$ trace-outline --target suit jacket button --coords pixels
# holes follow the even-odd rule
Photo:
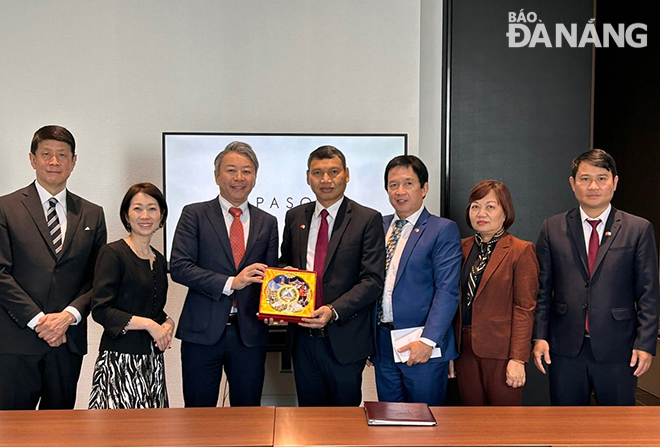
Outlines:
[[[589,280],[588,282],[587,280],[585,283],[585,288],[588,288],[590,284]]]
[[[582,306],[583,309],[587,309],[588,308],[588,304],[586,303],[585,302]]]

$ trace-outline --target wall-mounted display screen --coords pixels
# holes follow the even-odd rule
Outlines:
[[[242,141],[251,145],[257,155],[259,162],[256,185],[249,198],[250,203],[276,216],[278,220],[281,238],[286,211],[299,204],[316,200],[306,180],[307,158],[313,150],[323,145],[331,145],[338,148],[345,154],[350,177],[345,196],[388,215],[392,210],[384,186],[383,178],[385,166],[394,156],[407,154],[407,134],[326,134],[256,134],[234,133],[163,133],[164,190],[169,208],[165,237],[165,257],[169,261],[173,237],[182,208],[187,204],[211,200],[220,193],[214,177],[214,159],[231,141]]]

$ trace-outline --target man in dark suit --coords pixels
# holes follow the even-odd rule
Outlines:
[[[533,357],[538,370],[545,373],[542,359],[549,365],[550,393],[552,405],[589,405],[592,390],[599,405],[634,405],[637,378],[648,370],[656,350],[658,325],[658,262],[652,225],[646,220],[613,208],[610,203],[618,182],[615,160],[605,151],[595,149],[582,154],[573,161],[570,183],[580,207],[548,219],[544,223],[537,244],[537,255],[540,265],[538,302],[535,319]]]
[[[459,230],[454,222],[430,214],[422,203],[429,189],[427,168],[417,156],[397,156],[389,162],[385,171],[385,188],[396,214],[384,217],[384,228],[386,235],[386,271],[384,292],[374,311],[374,325],[377,353],[373,358],[379,400],[394,402],[424,402],[430,405],[443,405],[446,394],[449,362],[458,356],[452,324],[459,300],[459,279],[462,255]],[[395,362],[392,345],[392,329],[422,328],[421,337],[397,349],[410,355],[406,362]],[[430,358],[434,348],[439,348],[441,356]]]
[[[0,313],[0,409],[35,409],[39,402],[39,409],[71,409],[75,406],[77,384],[84,355],[87,351],[87,324],[94,268],[98,251],[106,243],[107,233],[102,208],[67,191],[66,183],[76,164],[75,139],[67,129],[59,126],[45,126],[37,131],[33,138],[29,157],[36,174],[36,181],[27,187],[0,198],[0,306],[4,309]]]
[[[293,365],[299,406],[358,406],[361,402],[362,373],[368,358],[374,351],[371,317],[372,306],[382,292],[385,256],[382,217],[378,212],[360,205],[343,195],[350,177],[343,152],[332,146],[322,146],[311,153],[308,159],[307,181],[316,197],[316,201],[298,206],[287,212],[281,252],[280,264],[317,272],[316,309],[309,318],[304,318],[301,323],[289,325],[289,335],[293,345]]]
[[[223,368],[228,378],[231,406],[260,406],[264,378],[268,327],[257,320],[260,289],[266,267],[277,265],[278,228],[275,217],[247,203],[247,199],[256,182],[258,160],[251,147],[244,142],[232,142],[215,158],[215,178],[221,194],[211,201],[188,205],[183,209],[174,237],[170,266],[172,280],[189,287],[176,335],[182,342],[181,347],[184,401],[186,407],[216,407]]]

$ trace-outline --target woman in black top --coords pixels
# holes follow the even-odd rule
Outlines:
[[[161,227],[167,215],[167,206],[160,190],[151,183],[140,183],[130,187],[123,200],[120,209],[120,219],[129,233],[128,237],[106,245],[100,250],[96,264],[91,305],[93,319],[105,328],[100,345],[100,352],[95,365],[92,390],[89,403],[89,409],[120,408],[158,408],[169,407],[165,379],[163,351],[170,347],[174,331],[174,321],[165,314],[164,309],[168,288],[165,258],[149,244],[153,234]]]

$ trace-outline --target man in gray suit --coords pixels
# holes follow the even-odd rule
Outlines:
[[[540,267],[538,301],[535,320],[533,357],[538,370],[545,373],[542,360],[549,364],[550,397],[553,405],[589,405],[592,390],[599,405],[635,405],[636,379],[647,371],[656,352],[658,324],[658,261],[652,226],[647,220],[613,208],[610,203],[619,181],[614,159],[605,151],[593,149],[574,159],[569,180],[580,208],[545,219],[537,244],[537,255]]]
[[[45,126],[37,131],[33,137],[29,159],[36,172],[36,181],[24,188],[0,198],[0,308],[0,381],[0,409],[35,409],[39,402],[39,409],[71,409],[75,406],[76,391],[83,355],[87,353],[86,319],[89,312],[93,272],[98,251],[106,242],[107,232],[102,208],[67,191],[66,183],[76,164],[75,139],[68,130],[59,126]]]

